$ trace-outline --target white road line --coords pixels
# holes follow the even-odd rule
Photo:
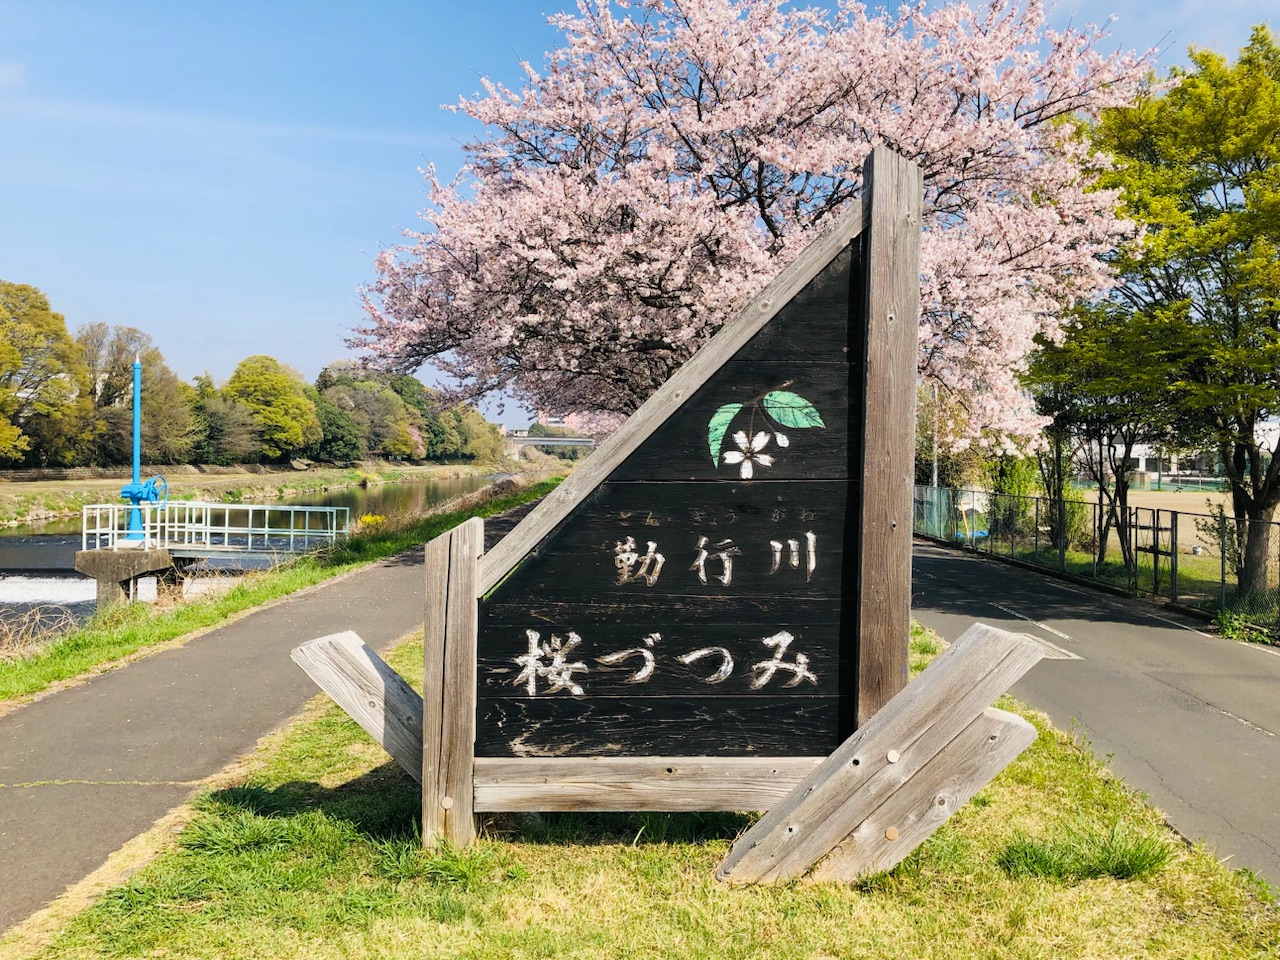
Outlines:
[[[1280,648],[1259,643],[1246,642],[1242,645],[1250,649],[1254,649],[1266,654],[1280,657]]]
[[[1081,656],[1056,645],[1046,639],[1024,632],[1021,636],[1035,643],[1043,650],[1045,659],[1064,660],[1085,660]]]
[[[1072,637],[1050,626],[1009,608],[991,601],[991,605],[1009,614],[1025,621],[1029,622],[1054,635],[1068,642],[1076,642]]]
[[[1273,732],[1255,724],[1248,720],[1238,716],[1212,704],[1207,704],[1212,709],[1229,718],[1234,720],[1247,727],[1253,730],[1264,734],[1275,739],[1277,735]]]

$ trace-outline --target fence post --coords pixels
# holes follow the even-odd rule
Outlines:
[[[1224,611],[1226,606],[1226,518],[1224,512],[1219,517],[1220,576],[1220,611]]]
[[[1171,511],[1170,561],[1170,598],[1172,602],[1178,602],[1178,531],[1179,519],[1177,511]]]
[[[1138,552],[1138,534],[1139,508],[1130,508],[1126,507],[1129,539],[1130,537],[1129,564],[1130,591],[1132,595],[1137,595],[1140,587],[1139,576],[1139,568],[1137,556]]]
[[[1039,534],[1040,520],[1039,497],[1033,498],[1034,506],[1034,535],[1033,539],[1034,563],[1039,564]]]
[[[1007,510],[1009,522],[1010,551],[1009,555],[1012,559],[1015,555],[1016,522],[1017,506],[1016,502],[1012,502]]]
[[[1091,552],[1092,556],[1093,579],[1096,580],[1098,576],[1098,558],[1101,544],[1100,527],[1100,512],[1097,504],[1090,504],[1091,510],[1093,515],[1092,534],[1093,543]]]
[[[1153,571],[1153,599],[1158,598],[1159,588],[1159,542],[1160,520],[1161,512],[1158,508],[1153,514],[1152,541]]]
[[[1065,572],[1066,551],[1067,547],[1066,502],[1065,495],[1058,500],[1058,541],[1059,563],[1060,572]]]
[[[427,849],[444,842],[458,847],[469,845],[476,833],[473,812],[473,778],[476,705],[476,660],[479,560],[483,551],[484,525],[480,518],[473,518],[428,543],[425,550],[426,596],[424,635],[424,687],[422,793],[422,840]]]

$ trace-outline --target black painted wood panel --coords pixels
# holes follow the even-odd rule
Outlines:
[[[834,751],[839,699],[833,697],[777,696],[769,697],[626,698],[600,697],[583,699],[481,700],[478,705],[478,736],[475,754],[480,757],[544,756],[822,756]]]
[[[518,596],[529,602],[651,602],[662,597],[772,599],[785,603],[801,598],[840,598],[848,588],[844,530],[858,487],[837,481],[823,482],[604,484],[591,495],[575,517],[540,545],[512,574],[493,599],[501,601]]]
[[[743,440],[751,451],[750,480],[842,479],[849,476],[848,446],[851,381],[860,371],[848,364],[757,363],[735,360],[726,364],[717,375],[682,406],[680,417],[668,422],[619,467],[610,478],[612,482],[680,480],[731,481],[742,478],[743,464],[727,462],[743,451]],[[799,428],[778,423],[767,414],[765,398],[775,392],[784,392],[805,399],[821,419],[821,426]],[[717,411],[733,403],[741,406],[726,423],[715,456],[708,433]]]
[[[834,260],[660,426],[482,602],[480,612],[477,756],[814,755],[830,753],[852,730],[857,685],[856,584],[863,391],[863,323],[852,321],[862,269],[857,241]]]
[[[480,698],[574,697],[564,682],[576,685],[584,696],[764,696],[789,693],[836,696],[840,693],[838,656],[839,604],[829,601],[810,605],[786,618],[689,622],[681,607],[631,609],[622,620],[593,620],[574,609],[564,620],[492,624],[487,653],[479,658],[478,680]],[[561,649],[573,643],[564,660],[575,667],[554,681],[528,668],[530,651],[538,652],[546,643]],[[499,650],[498,638],[506,636],[505,650]]]

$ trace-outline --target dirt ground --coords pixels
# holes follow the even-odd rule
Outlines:
[[[1181,492],[1149,490],[1131,490],[1129,494],[1129,505],[1134,507],[1204,514],[1210,514],[1212,504],[1219,504],[1229,508],[1229,497],[1226,493],[1205,491],[1187,491]],[[1084,500],[1089,503],[1091,498],[1085,495]],[[1092,499],[1097,499],[1095,493]]]

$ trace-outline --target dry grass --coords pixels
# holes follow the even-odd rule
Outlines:
[[[426,855],[416,835],[418,789],[339,711],[332,707],[294,729],[266,751],[246,783],[206,795],[177,849],[166,854],[69,924],[38,956],[52,958],[115,956],[306,958],[352,957],[814,958],[1263,958],[1280,952],[1280,920],[1257,883],[1226,871],[1207,851],[1182,847],[1154,811],[1107,773],[1082,745],[1023,709],[1042,734],[1032,747],[899,868],[854,886],[792,884],[773,887],[729,887],[713,881],[713,869],[749,818],[741,815],[554,815],[495,818],[476,848]],[[1146,838],[1168,854],[1134,879],[1116,879],[1133,838]],[[1035,844],[1049,862],[1073,862],[1072,869],[1042,872],[1009,867],[1018,844]],[[410,678],[420,675],[421,646],[407,643],[392,660]],[[927,661],[939,644],[920,636],[914,658]]]
[[[0,659],[27,655],[48,641],[74,628],[78,622],[75,616],[67,609],[56,605],[41,605],[8,616],[0,621]]]

